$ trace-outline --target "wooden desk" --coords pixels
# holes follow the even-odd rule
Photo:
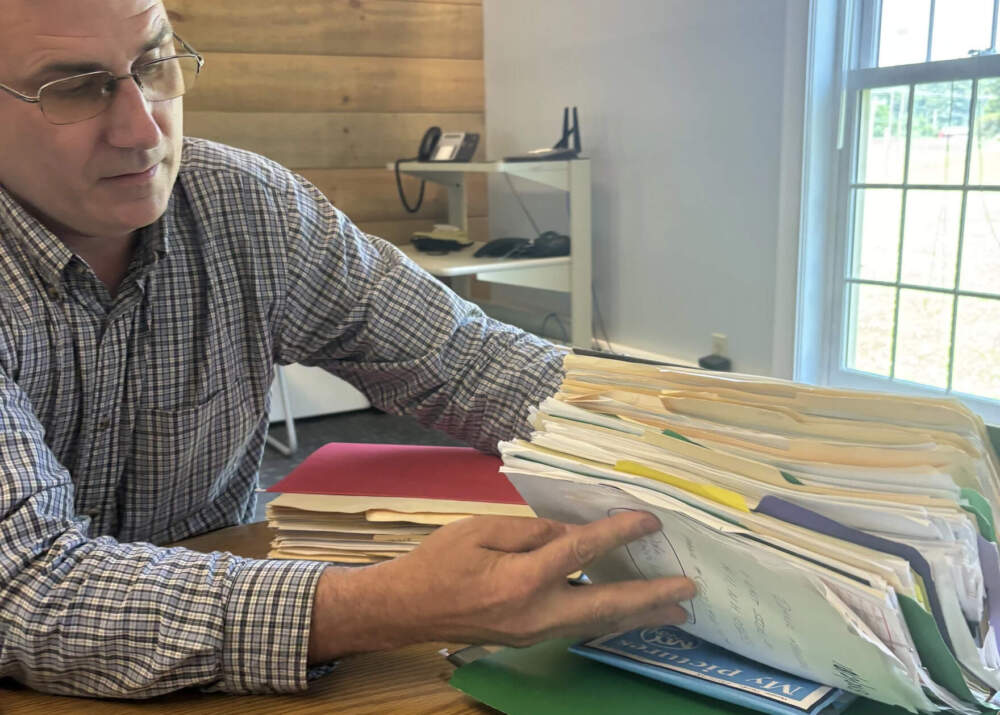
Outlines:
[[[307,692],[295,695],[237,696],[185,691],[144,701],[115,701],[49,696],[15,686],[0,687],[0,714],[42,713],[50,715],[162,713],[211,714],[238,713],[242,715],[261,713],[274,714],[343,713],[374,715],[393,713],[459,715],[484,715],[497,712],[481,705],[447,685],[453,668],[438,652],[446,643],[411,646],[392,651],[354,656],[342,660],[331,675],[313,682]],[[225,550],[248,557],[264,557],[272,532],[262,523],[221,530],[185,541],[180,544],[199,551]]]

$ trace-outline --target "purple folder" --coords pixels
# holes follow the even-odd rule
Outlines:
[[[914,547],[870,534],[844,525],[818,513],[773,496],[768,495],[762,498],[755,511],[808,529],[882,552],[898,556],[908,561],[911,567],[923,580],[931,610],[941,635],[949,649],[954,656],[954,649],[946,628],[942,610],[927,561]]]

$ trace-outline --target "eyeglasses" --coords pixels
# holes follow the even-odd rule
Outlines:
[[[107,71],[95,71],[55,80],[42,85],[35,96],[26,95],[0,83],[1,90],[22,101],[39,105],[44,116],[54,125],[67,125],[91,119],[108,109],[114,99],[117,82],[131,78],[137,84],[146,100],[153,102],[169,100],[182,96],[192,88],[204,64],[204,58],[175,33],[172,37],[179,42],[187,53],[152,60],[133,68],[132,72],[119,76]]]

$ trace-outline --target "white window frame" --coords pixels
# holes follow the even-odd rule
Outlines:
[[[949,395],[960,399],[990,424],[1000,424],[1000,401],[861,372],[845,367],[844,347],[849,325],[848,265],[852,227],[851,186],[855,173],[857,127],[860,114],[858,105],[863,89],[996,77],[1000,75],[1000,55],[996,54],[999,0],[994,2],[991,52],[967,58],[881,68],[859,69],[862,59],[874,65],[878,46],[881,0],[811,0],[808,53],[802,211],[796,326],[795,379],[820,384],[921,396]],[[970,114],[969,142],[973,139],[972,126],[976,97],[973,93]],[[913,92],[911,88],[908,122],[912,121]],[[954,311],[951,351],[954,347]],[[931,13],[937,0],[931,0]]]

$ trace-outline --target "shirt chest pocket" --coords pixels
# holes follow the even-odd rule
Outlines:
[[[121,498],[127,503],[126,513],[145,514],[159,525],[175,522],[204,507],[218,496],[225,487],[243,457],[259,421],[246,394],[245,384],[241,382],[215,393],[194,406],[175,409],[141,409],[137,410],[129,470],[129,484]]]

